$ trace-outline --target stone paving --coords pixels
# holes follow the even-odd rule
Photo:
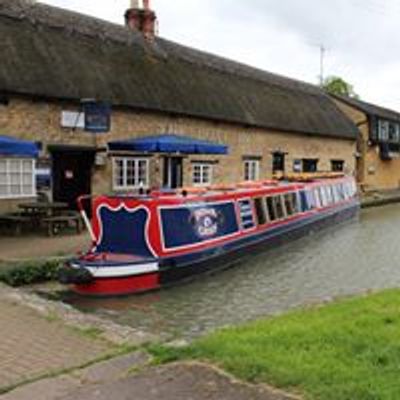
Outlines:
[[[181,400],[299,400],[302,398],[262,385],[253,385],[244,383],[235,379],[214,367],[197,363],[180,363],[150,368],[148,366],[149,359],[144,352],[138,352],[101,363],[79,371],[54,378],[47,379],[23,386],[0,397],[1,400],[30,400],[34,399],[47,400]]]
[[[103,356],[113,348],[108,342],[90,337],[75,329],[67,327],[56,318],[46,318],[38,314],[34,310],[2,299],[0,303],[0,392],[6,388],[41,376],[80,366]]]

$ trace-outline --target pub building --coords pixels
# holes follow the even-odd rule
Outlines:
[[[48,174],[49,187],[44,191],[52,201],[67,202],[73,208],[78,195],[133,191],[143,188],[169,188],[210,185],[271,178],[274,173],[298,171],[342,171],[350,175],[355,172],[357,127],[340,109],[333,99],[316,86],[271,73],[170,41],[159,36],[157,15],[148,1],[133,1],[120,25],[78,13],[27,0],[2,0],[0,4],[0,49],[2,56],[0,67],[0,135],[42,144],[39,157],[34,163],[44,175]],[[0,153],[0,211],[11,211],[22,200],[13,190],[11,181],[25,178],[14,174],[10,155]]]

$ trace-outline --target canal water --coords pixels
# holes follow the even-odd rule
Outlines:
[[[282,312],[295,307],[317,303],[337,297],[373,290],[400,286],[400,205],[395,205],[362,211],[360,218],[313,234],[257,256],[249,255],[247,261],[229,270],[210,276],[204,276],[171,289],[145,295],[113,299],[86,299],[65,293],[60,294],[63,300],[84,312],[93,313],[104,316],[117,322],[156,333],[168,338],[181,337],[192,338],[220,327],[231,325]]]

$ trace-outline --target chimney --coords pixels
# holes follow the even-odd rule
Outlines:
[[[143,0],[143,5],[141,8],[139,0],[131,0],[131,8],[126,11],[125,16],[125,24],[132,30],[141,32],[146,39],[151,41],[154,40],[156,33],[157,17],[155,12],[151,10],[150,4],[150,0]]]

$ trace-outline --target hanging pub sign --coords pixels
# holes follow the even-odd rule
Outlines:
[[[82,100],[82,106],[85,118],[85,130],[89,132],[98,133],[105,133],[110,131],[111,115],[111,107],[109,103],[92,100]]]

